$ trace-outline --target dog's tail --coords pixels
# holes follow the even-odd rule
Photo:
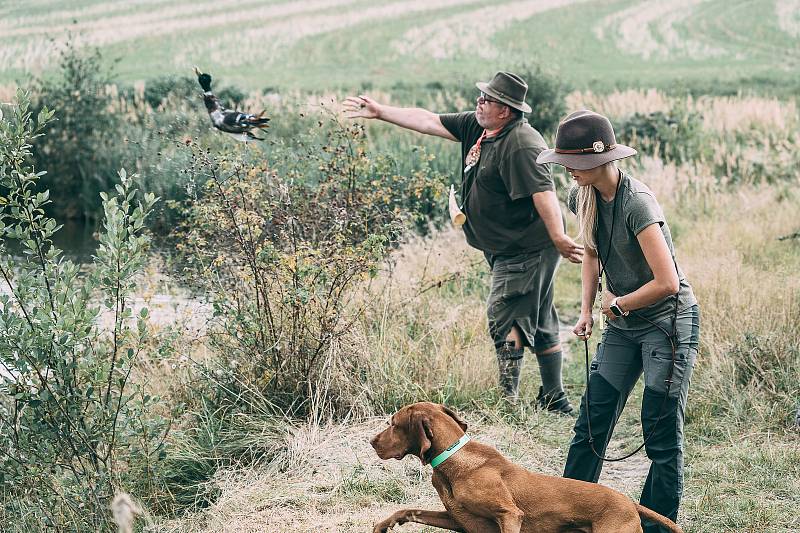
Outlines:
[[[679,526],[669,519],[658,513],[650,509],[639,504],[636,504],[637,510],[640,517],[650,520],[668,528],[672,533],[683,533],[683,530]]]

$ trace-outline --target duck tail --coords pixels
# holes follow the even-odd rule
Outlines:
[[[267,117],[261,117],[261,115],[252,117],[248,122],[248,125],[259,128],[263,128],[268,127],[268,123],[271,119]]]

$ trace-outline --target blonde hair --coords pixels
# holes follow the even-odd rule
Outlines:
[[[577,215],[579,226],[579,237],[586,247],[597,252],[597,246],[595,238],[597,219],[597,210],[595,190],[592,185],[586,185],[584,186],[578,186],[576,195],[577,205]]]
[[[579,230],[578,237],[583,242],[584,246],[596,252],[597,250],[597,243],[595,238],[597,226],[597,209],[596,190],[593,185],[587,185],[583,186],[576,186],[576,209],[579,225]],[[604,167],[612,166],[615,170],[618,168],[614,160],[601,165]]]

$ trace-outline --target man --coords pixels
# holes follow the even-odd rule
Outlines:
[[[540,405],[555,412],[568,413],[573,409],[564,393],[561,376],[562,359],[557,314],[553,304],[554,275],[561,256],[575,263],[581,262],[583,249],[565,234],[564,221],[555,192],[549,166],[536,164],[537,155],[548,148],[540,133],[530,126],[523,116],[532,109],[525,102],[527,84],[520,77],[508,72],[498,72],[490,82],[475,84],[481,92],[474,112],[438,114],[419,108],[400,108],[379,104],[367,96],[349,97],[344,102],[347,117],[354,118],[379,119],[411,130],[460,142],[462,147],[463,177],[460,191],[467,220],[463,227],[468,244],[484,252],[493,274],[487,308],[490,334],[494,342],[498,361],[500,385],[506,398],[513,404],[517,401],[520,375],[525,345],[536,353],[542,380],[538,398]]]

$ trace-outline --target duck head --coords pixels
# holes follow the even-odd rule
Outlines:
[[[210,74],[204,73],[195,65],[194,71],[198,78],[198,82],[205,92],[211,92],[211,84],[212,78]]]

